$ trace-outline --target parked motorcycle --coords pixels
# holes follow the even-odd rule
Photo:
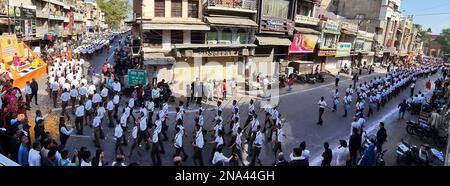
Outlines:
[[[444,163],[444,154],[440,151],[434,148],[431,148],[428,144],[424,144],[419,148],[416,146],[408,143],[403,140],[402,140],[397,147],[396,153],[397,159],[397,163],[404,162],[408,164],[415,163],[422,166],[442,166]]]
[[[298,80],[303,83],[307,83],[314,84],[316,83],[316,77],[315,79],[314,75],[310,74],[305,74],[307,75],[300,75],[298,76]]]
[[[425,124],[412,121],[407,121],[406,130],[408,134],[413,135],[419,136],[421,138],[425,140],[430,140],[434,142],[437,147],[445,147],[447,143],[448,138],[448,134],[441,136],[438,129],[431,128],[431,127]]]

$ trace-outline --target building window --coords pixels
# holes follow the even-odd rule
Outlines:
[[[155,10],[154,11],[155,17],[165,17],[165,0],[155,0],[154,5]]]
[[[207,35],[207,41],[212,43],[213,42],[217,43],[218,37],[218,32],[216,31],[210,31],[212,32],[208,32]]]
[[[144,32],[143,36],[144,40],[143,45],[145,46],[143,47],[158,48],[162,48],[163,33],[162,30],[151,30],[148,32]]]
[[[174,44],[178,44],[183,43],[183,31],[177,30],[172,30],[171,33],[171,43]]]
[[[238,32],[237,35],[236,43],[241,44],[247,44],[247,33],[245,32]]]
[[[195,30],[191,31],[191,43],[196,44],[204,44],[204,39],[203,32],[201,31],[193,31]]]
[[[172,0],[171,3],[171,16],[174,17],[182,17],[182,0]]]
[[[264,16],[280,18],[289,19],[291,18],[291,12],[293,7],[292,4],[292,0],[264,0],[263,3],[263,14]]]
[[[188,17],[194,18],[198,18],[198,8],[199,2],[196,0],[189,0],[188,3]]]
[[[336,36],[332,34],[324,34],[323,42],[322,43],[322,47],[325,48],[336,48]]]
[[[224,44],[229,44],[227,43],[231,44],[232,38],[232,31],[223,31],[222,34],[222,39],[219,41]]]
[[[313,11],[314,6],[313,4],[301,3],[300,5],[299,3],[299,8],[297,10],[297,14],[300,15],[311,17],[313,17],[312,13]]]

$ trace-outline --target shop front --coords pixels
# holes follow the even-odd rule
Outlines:
[[[258,46],[255,50],[255,54],[252,61],[251,66],[251,73],[254,81],[258,73],[269,76],[273,76],[274,74],[279,72],[283,73],[288,65],[288,54],[289,48],[292,42],[289,38],[282,37],[268,36],[256,36],[256,42]]]
[[[319,71],[330,70],[334,70],[339,67],[338,63],[338,59],[336,57],[336,51],[341,32],[340,26],[338,21],[330,20],[321,20],[319,24],[322,30],[319,47],[319,51],[315,60],[316,63],[320,63],[320,68],[318,68],[319,64],[316,65],[315,70],[321,70]]]
[[[319,39],[319,35],[311,34],[302,34],[298,33],[294,35],[293,40],[289,49],[289,67],[292,67],[293,72],[297,74],[304,74],[313,73],[313,66],[317,43]]]
[[[334,70],[344,68],[345,66],[350,67],[352,58],[351,57],[351,53],[352,43],[345,42],[341,42],[337,44],[336,56],[335,56],[337,59],[336,69],[331,69],[329,70]]]
[[[186,91],[186,86],[197,80],[197,79],[206,84],[206,82],[211,81],[222,82],[224,79],[228,81],[233,79],[243,83],[245,80],[246,70],[252,61],[255,45],[251,44],[231,45],[222,46],[203,44],[189,44],[193,47],[188,47],[181,45],[175,45],[174,53],[176,62],[173,67],[173,83],[172,85],[174,93],[184,95]]]

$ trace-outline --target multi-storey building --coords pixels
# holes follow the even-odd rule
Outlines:
[[[15,34],[22,40],[27,41],[36,40],[36,7],[31,0],[9,0],[9,15],[11,26],[10,31]]]
[[[355,19],[359,21],[359,27],[369,32],[376,33],[375,39],[377,52],[379,59],[386,61],[391,56],[397,55],[397,50],[394,42],[398,39],[397,34],[399,34],[398,30],[400,19],[400,10],[401,0],[326,0],[324,7],[328,10],[349,19]]]

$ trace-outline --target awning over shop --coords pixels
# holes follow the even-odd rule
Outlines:
[[[342,31],[341,29],[341,32],[347,35],[350,35],[357,36],[357,34],[358,33],[347,30],[343,29]]]
[[[177,61],[172,57],[167,57],[162,53],[146,53],[148,54],[144,54],[144,65],[172,65]]]
[[[178,49],[183,49],[200,48],[241,48],[256,47],[256,45],[254,44],[174,44],[175,48]]]
[[[210,30],[210,28],[209,26],[205,24],[206,25],[197,24],[199,25],[194,24],[190,24],[174,23],[176,24],[168,23],[151,23],[147,24],[144,24],[143,27],[144,30],[202,30],[206,31]]]
[[[295,27],[295,29],[298,33],[307,34],[319,35],[322,33],[314,29],[301,27]]]
[[[315,62],[311,61],[307,61],[299,60],[295,60],[291,62],[294,62],[292,63],[305,64],[312,64]]]
[[[207,22],[213,25],[221,25],[240,26],[247,26],[256,27],[259,25],[254,21],[249,18],[237,17],[206,17]]]
[[[291,44],[291,40],[287,38],[270,37],[260,36],[256,36],[257,41],[258,39],[258,44],[264,46],[290,46]]]

